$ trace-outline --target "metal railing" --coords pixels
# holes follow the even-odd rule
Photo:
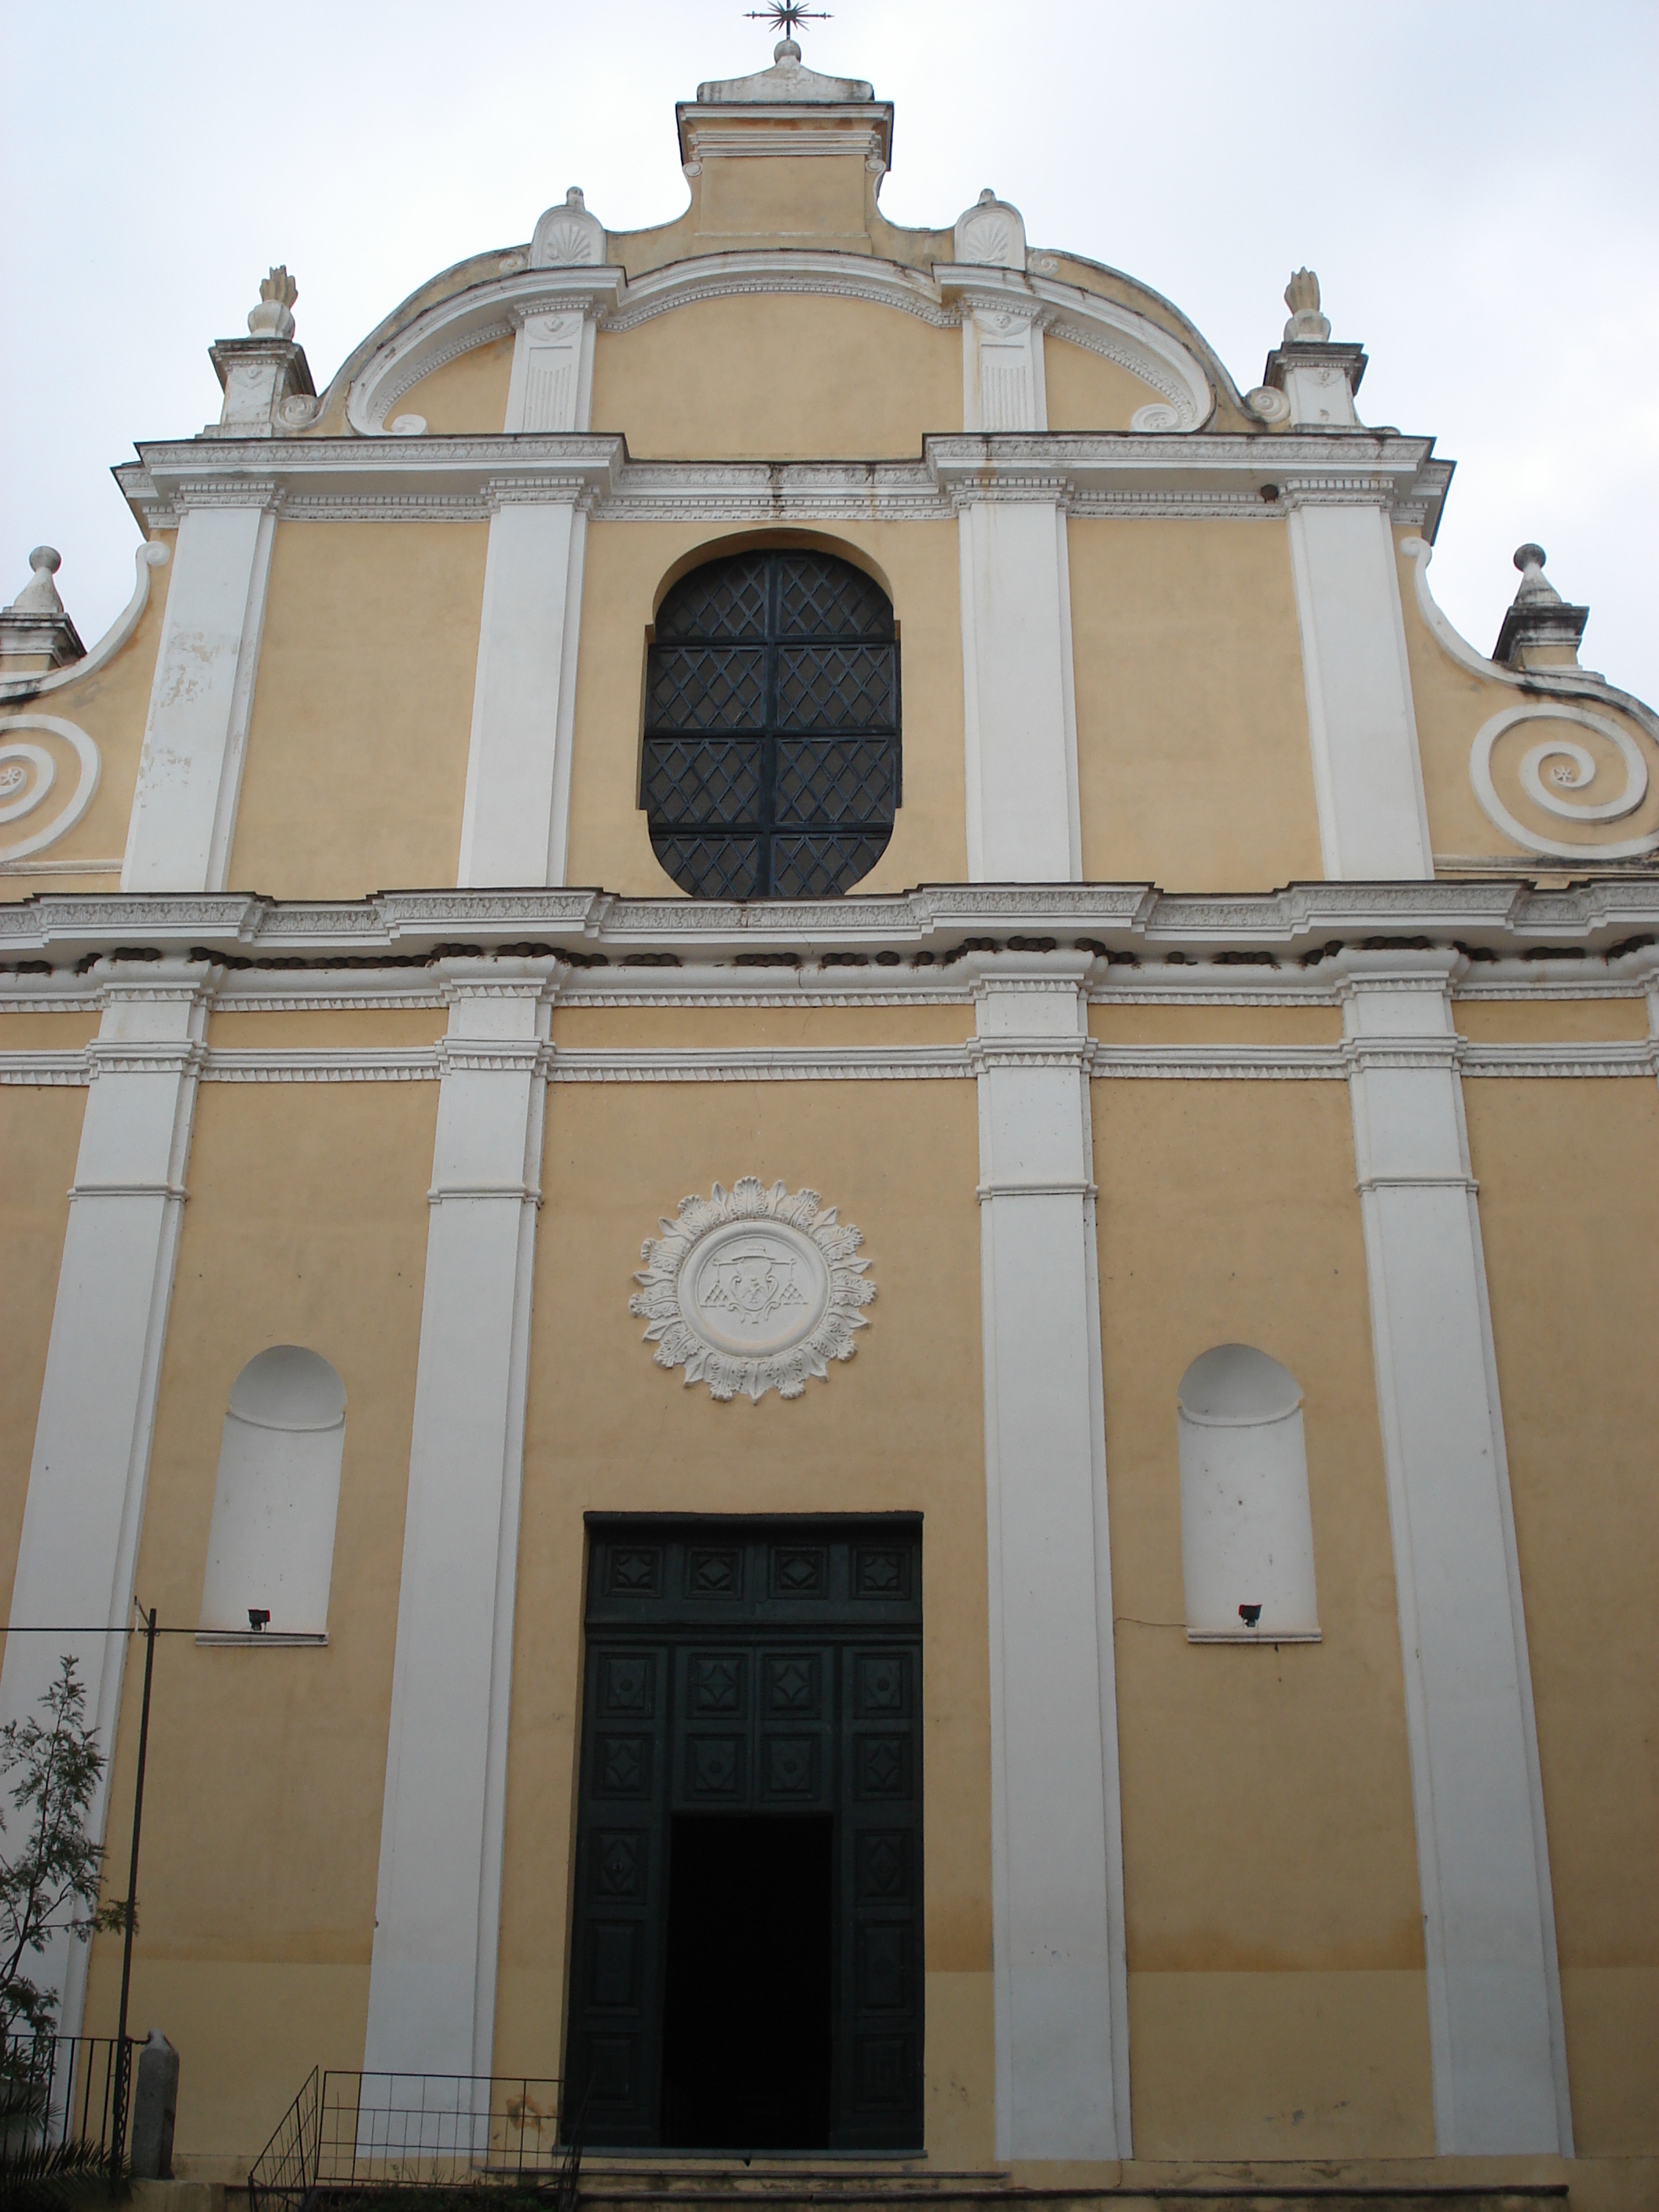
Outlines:
[[[339,2194],[460,2185],[479,2180],[530,2180],[562,2212],[574,2212],[581,2153],[580,2114],[568,2142],[561,2141],[561,2083],[557,2079],[516,2076],[468,2076],[313,2069],[249,2175],[250,2212],[299,2212],[315,2200]]]
[[[140,2045],[136,2039],[59,2035],[25,2037],[0,2033],[0,2131],[8,2143],[31,2142],[50,2149],[85,2142],[118,2169],[126,2156],[134,2056]]]

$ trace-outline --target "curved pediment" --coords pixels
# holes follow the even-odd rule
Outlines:
[[[430,305],[382,342],[353,378],[346,400],[346,426],[361,436],[390,434],[400,418],[400,403],[423,380],[465,355],[510,337],[532,318],[560,318],[593,322],[601,335],[620,336],[683,309],[720,300],[794,295],[859,302],[889,309],[939,330],[955,329],[966,316],[1013,316],[1105,361],[1146,388],[1131,421],[1098,426],[1181,433],[1200,428],[1213,412],[1216,393],[1196,353],[1152,320],[1121,303],[1052,276],[994,265],[935,264],[930,272],[858,253],[757,248],[677,260],[630,281],[620,267],[589,264],[526,268],[522,254],[505,257],[501,275]],[[500,422],[465,426],[488,434]]]

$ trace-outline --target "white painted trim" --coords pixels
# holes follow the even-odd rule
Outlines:
[[[931,954],[934,966],[904,969],[907,979],[937,974],[948,992],[962,988],[964,936],[1041,937],[1107,947],[1144,967],[1101,965],[1093,972],[1101,990],[1128,989],[1136,974],[1155,992],[1238,988],[1246,994],[1303,988],[1273,979],[1306,973],[1316,995],[1335,975],[1324,959],[1333,944],[1386,933],[1462,940],[1510,957],[1478,972],[1516,983],[1504,996],[1530,996],[1525,978],[1565,981],[1636,935],[1659,935],[1659,876],[1633,870],[1559,890],[1540,890],[1518,878],[1366,883],[1315,881],[1258,895],[1165,894],[1147,884],[981,884],[927,886],[907,893],[750,905],[680,898],[634,899],[562,887],[393,892],[350,902],[277,902],[246,895],[40,893],[25,902],[0,902],[0,960],[65,960],[137,943],[182,953],[195,946],[240,959],[303,957],[319,963],[310,987],[302,970],[272,970],[273,988],[303,997],[309,987],[351,997],[356,985],[337,964],[347,958],[361,974],[377,954],[434,964],[389,971],[393,990],[441,987],[445,968],[436,948],[461,939],[484,946],[545,941],[548,957],[614,963],[595,971],[595,989],[628,988],[634,975],[646,991],[708,990],[718,963],[762,959],[767,965],[731,970],[733,985],[794,999],[797,976],[820,975],[825,988],[843,991],[859,973],[885,988],[876,959],[889,951],[902,963]],[[64,979],[20,977],[0,968],[0,997],[64,987]],[[833,951],[871,960],[868,971],[814,967]],[[1306,970],[1237,964],[1239,953],[1310,964]],[[1530,948],[1583,952],[1583,962],[1522,959]]]
[[[532,885],[559,882],[564,869],[586,518],[573,500],[501,507],[490,521],[458,872],[460,885]]]
[[[555,978],[547,963],[451,963],[451,1034],[436,1056],[442,1067],[404,1542],[365,2054],[368,2069],[446,2075],[491,2072],[513,1629],[534,1242],[545,1097],[542,1067]]]
[[[1291,505],[1288,520],[1322,862],[1326,877],[1395,880],[1432,877],[1433,864],[1393,541],[1388,518],[1376,506],[1299,499]]]
[[[131,991],[117,980],[106,984],[100,1038],[83,1057],[97,1076],[86,1104],[38,1413],[9,1617],[11,1627],[106,1621],[105,1633],[65,1635],[61,1646],[78,1656],[88,1711],[106,1760],[113,1756],[133,1597],[133,1579],[150,1461],[159,1375],[178,1250],[200,1045],[216,969],[172,962],[149,969]],[[9,1636],[0,1668],[0,1718],[27,1718],[58,1666],[58,1638]],[[37,1978],[60,1993],[59,2032],[81,2032],[88,1961],[88,1947],[64,1939],[52,1945]],[[86,1824],[93,1841],[102,1844],[109,1808],[107,1765],[94,1792]]]
[[[135,549],[136,582],[132,596],[108,631],[84,657],[53,672],[0,678],[0,701],[31,698],[66,687],[100,671],[120,650],[135,631],[148,605],[154,571],[169,562],[172,550],[163,544],[150,541]]]
[[[123,891],[221,891],[228,878],[253,691],[263,634],[275,524],[270,483],[263,478],[243,484],[220,505],[186,514],[181,525],[152,685],[122,872]]]
[[[997,2158],[1115,2159],[1129,2156],[1127,1981],[1103,1409],[1083,987],[1086,955],[1028,957],[978,972],[980,1173],[992,1735],[992,1849],[996,2143]]]
[[[1513,841],[1531,852],[1574,860],[1613,860],[1644,857],[1659,849],[1659,830],[1644,836],[1587,844],[1539,835],[1521,823],[1499,799],[1492,772],[1492,752],[1498,738],[1513,726],[1531,720],[1575,725],[1598,735],[1614,747],[1627,770],[1625,788],[1613,799],[1597,805],[1574,809],[1546,793],[1539,772],[1543,759],[1553,757],[1570,759],[1577,780],[1571,788],[1583,788],[1596,778],[1596,764],[1586,748],[1562,740],[1540,742],[1523,758],[1518,774],[1532,797],[1547,811],[1591,827],[1634,813],[1647,796],[1650,781],[1648,765],[1632,735],[1603,716],[1565,701],[1515,706],[1492,716],[1478,729],[1470,750],[1470,777],[1477,799],[1490,819]]]
[[[246,505],[255,480],[288,520],[486,520],[503,498],[582,499],[603,521],[950,520],[962,498],[1060,501],[1078,518],[1212,515],[1279,525],[1293,507],[1369,505],[1413,523],[1444,486],[1428,440],[1353,434],[1340,441],[1288,434],[1268,440],[1228,434],[1076,433],[928,435],[921,460],[750,461],[629,461],[620,435],[575,434],[202,441],[142,446],[142,459],[116,471],[127,501],[155,527],[176,527],[181,514],[203,507]],[[1260,494],[1270,482],[1282,495],[1270,504]]]
[[[963,498],[958,531],[964,714],[965,836],[970,881],[1048,883],[1078,879],[1082,872],[1066,518],[1051,486],[1017,502]]]
[[[1393,1546],[1423,1911],[1437,2147],[1443,2155],[1571,2151],[1545,1828],[1493,1345],[1449,994],[1461,955],[1404,951],[1338,955],[1352,1077],[1351,1092]]]
[[[94,741],[76,725],[61,718],[26,713],[0,715],[0,760],[14,750],[26,754],[38,770],[35,791],[27,799],[9,801],[0,806],[0,823],[23,817],[45,800],[56,780],[53,763],[42,747],[17,744],[12,733],[29,730],[43,731],[70,746],[80,769],[76,785],[63,811],[45,829],[38,829],[11,845],[0,848],[0,867],[14,867],[66,835],[83,817],[99,787],[102,761]],[[44,783],[40,779],[44,762]]]

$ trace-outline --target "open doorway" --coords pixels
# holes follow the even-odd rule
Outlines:
[[[733,2150],[823,2148],[830,2142],[832,2038],[833,1820],[831,1816],[676,1814],[672,1820],[663,2057],[662,2142],[666,2146]]]

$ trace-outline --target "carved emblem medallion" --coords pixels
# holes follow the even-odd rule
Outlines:
[[[743,1177],[728,1194],[717,1182],[708,1199],[696,1193],[680,1200],[678,1221],[660,1220],[661,1237],[646,1239],[629,1312],[648,1322],[645,1335],[658,1365],[685,1367],[684,1382],[706,1382],[714,1399],[725,1401],[744,1391],[755,1403],[775,1386],[784,1399],[799,1397],[810,1376],[827,1380],[829,1360],[850,1360],[857,1348],[854,1333],[867,1325],[861,1311],[877,1294],[865,1276],[869,1262],[854,1257],[862,1236],[809,1189],[790,1194],[782,1182],[767,1190],[756,1177]]]

